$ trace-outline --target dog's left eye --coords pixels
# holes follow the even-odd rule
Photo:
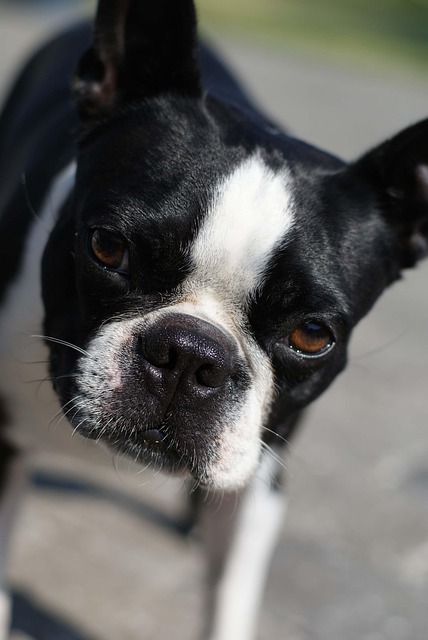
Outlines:
[[[112,270],[119,271],[122,273],[127,273],[129,269],[129,256],[128,247],[126,241],[118,234],[109,230],[103,229],[95,229],[91,231],[90,240],[90,246],[92,254],[99,263],[105,267]]]

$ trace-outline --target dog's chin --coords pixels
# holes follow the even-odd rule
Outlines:
[[[197,477],[190,467],[183,454],[176,449],[158,442],[149,443],[145,442],[138,444],[134,443],[112,444],[108,442],[103,442],[105,446],[119,455],[123,455],[131,459],[138,465],[167,473],[184,476],[190,476],[194,477],[196,482],[200,482]]]
[[[170,474],[188,479],[198,487],[203,487],[211,491],[235,491],[244,487],[251,476],[257,461],[238,469],[239,465],[229,465],[211,447],[199,448],[198,453],[190,452],[185,443],[181,443],[175,439],[168,439],[157,429],[135,432],[127,437],[115,437],[111,434],[107,435],[101,435],[94,430],[84,428],[80,425],[74,428],[84,437],[95,441],[101,446],[119,457],[123,456],[143,468]]]

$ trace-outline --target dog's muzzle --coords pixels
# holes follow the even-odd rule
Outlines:
[[[122,452],[143,463],[148,461],[167,470],[187,471],[199,482],[221,489],[243,485],[258,462],[262,424],[272,384],[269,368],[265,366],[255,347],[251,358],[237,337],[226,328],[199,316],[176,310],[164,309],[145,316],[113,321],[103,326],[87,345],[87,355],[80,358],[73,393],[75,411],[69,420],[82,435],[102,441],[116,451]]]

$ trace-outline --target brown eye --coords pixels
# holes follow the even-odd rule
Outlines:
[[[294,329],[289,335],[289,347],[301,355],[314,356],[321,355],[330,349],[334,343],[334,337],[328,328],[315,322],[309,322],[301,325]]]
[[[94,229],[90,239],[90,244],[92,252],[97,261],[107,268],[120,271],[126,273],[129,267],[128,262],[128,248],[126,242],[120,235],[105,229]]]

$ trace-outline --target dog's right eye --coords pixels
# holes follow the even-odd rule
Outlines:
[[[290,348],[297,353],[303,356],[310,357],[319,356],[328,352],[335,343],[335,340],[329,328],[316,322],[312,321],[301,324],[288,335],[288,343]]]
[[[90,248],[93,256],[103,267],[123,273],[128,273],[129,267],[129,256],[128,247],[126,241],[118,234],[109,230],[103,229],[95,229],[91,231],[90,240]]]

